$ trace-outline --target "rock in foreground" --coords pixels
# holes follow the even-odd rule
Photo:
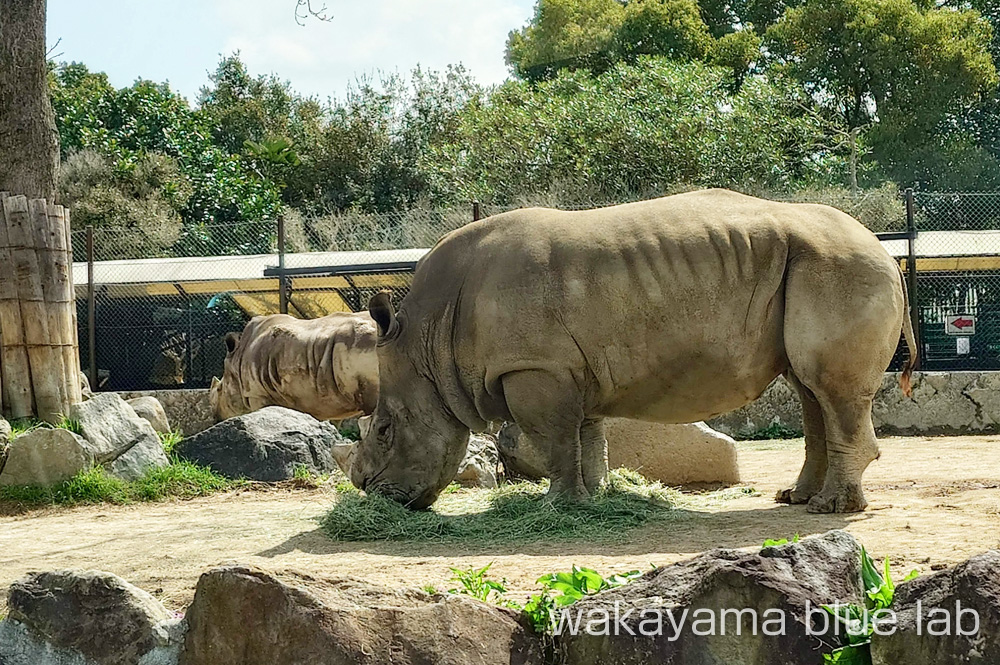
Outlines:
[[[109,573],[60,571],[31,574],[11,585],[8,606],[10,616],[0,624],[0,663],[7,665],[164,665],[175,662],[180,645],[176,623],[160,603],[145,592]]]
[[[860,545],[846,532],[834,531],[796,543],[751,553],[735,550],[713,550],[693,559],[656,570],[629,585],[584,600],[571,607],[569,617],[582,617],[576,636],[565,631],[557,637],[557,646],[565,662],[577,665],[821,665],[824,642],[837,644],[836,638],[823,629],[828,615],[818,606],[823,603],[861,602]],[[607,615],[610,622],[588,624],[589,620]],[[714,625],[697,621],[714,617]],[[784,617],[782,624],[764,622]],[[809,625],[815,634],[806,634]]]
[[[896,613],[895,629],[890,634],[876,637],[872,643],[873,665],[939,665],[955,663],[1000,663],[1000,551],[991,551],[973,558],[951,569],[899,584],[892,610]]]
[[[415,590],[390,589],[351,579],[323,579],[295,573],[267,573],[251,567],[230,566],[212,570],[202,576],[186,617],[189,627],[180,663],[184,665],[364,665],[523,665],[541,663],[539,641],[525,629],[512,612],[457,595],[431,595]]]
[[[273,482],[292,479],[297,468],[303,467],[316,474],[331,473],[337,468],[332,452],[335,445],[347,443],[333,424],[319,421],[307,414],[282,407],[272,406],[244,415],[229,419],[180,442],[174,450],[177,455],[200,465],[207,466],[217,473],[227,477]]]

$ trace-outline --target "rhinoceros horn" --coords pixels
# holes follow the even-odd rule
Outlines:
[[[349,478],[352,460],[356,442],[350,443],[340,443],[334,444],[332,451],[332,455],[340,468]]]

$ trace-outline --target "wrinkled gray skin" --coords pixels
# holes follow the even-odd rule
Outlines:
[[[430,505],[454,475],[465,452],[468,430],[483,431],[489,421],[514,421],[550,455],[551,493],[582,500],[599,486],[606,474],[602,417],[623,417],[667,423],[702,421],[749,403],[782,373],[796,387],[803,402],[807,459],[796,483],[776,497],[781,502],[807,503],[811,512],[863,511],[862,472],[879,455],[871,420],[872,400],[903,331],[914,356],[902,274],[875,236],[846,214],[825,206],[769,202],[723,190],[707,190],[592,211],[517,210],[468,225],[444,237],[419,263],[411,289],[396,314],[384,293],[374,297],[368,308],[379,327],[380,396],[369,433],[354,451],[351,478],[356,485],[419,509]]]

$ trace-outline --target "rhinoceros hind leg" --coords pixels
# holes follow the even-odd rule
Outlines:
[[[584,421],[582,399],[570,374],[562,376],[543,370],[523,370],[504,375],[502,381],[505,399],[512,418],[537,449],[549,452],[548,469],[551,480],[548,496],[552,499],[585,500],[590,496],[584,481],[581,439],[581,427]]]
[[[777,503],[804,504],[821,491],[824,485],[828,466],[826,435],[821,407],[815,395],[799,381],[792,372],[788,371],[785,375],[786,380],[797,390],[802,405],[803,415],[803,427],[805,438],[805,461],[796,483],[791,487],[779,491],[776,497]]]
[[[828,469],[823,489],[809,500],[807,510],[813,513],[838,513],[861,512],[867,505],[861,482],[863,473],[869,464],[879,457],[879,450],[871,418],[872,400],[869,396],[831,401],[821,398],[827,434]]]
[[[602,419],[588,419],[583,422],[580,430],[582,475],[584,486],[592,494],[606,481],[608,470],[607,441],[605,435]]]

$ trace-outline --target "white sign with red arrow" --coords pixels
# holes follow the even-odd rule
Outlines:
[[[969,336],[975,334],[975,326],[976,320],[973,315],[959,315],[947,316],[945,319],[945,332],[950,335],[956,335]]]

